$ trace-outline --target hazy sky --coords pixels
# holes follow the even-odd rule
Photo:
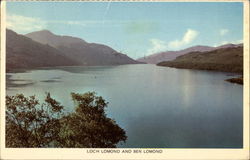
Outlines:
[[[118,51],[122,52],[133,58],[136,58],[162,51],[183,49],[195,45],[205,45],[216,46],[227,43],[241,43],[243,38],[243,4],[240,2],[222,2],[218,3],[206,2],[183,2],[179,3],[167,2],[7,2],[7,27],[21,34],[25,34],[30,32],[47,29],[56,34],[80,37],[88,42],[92,42],[105,44],[113,48]]]

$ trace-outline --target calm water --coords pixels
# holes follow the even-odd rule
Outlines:
[[[165,67],[160,67],[153,65],[142,64],[138,65],[129,65],[101,67],[67,67],[49,68],[37,70],[31,70],[24,73],[7,73],[7,95],[13,95],[20,92],[26,95],[35,95],[42,100],[45,96],[45,92],[49,91],[53,97],[60,101],[65,106],[67,111],[73,111],[74,109],[70,96],[71,92],[83,93],[87,91],[94,91],[108,101],[109,105],[107,109],[108,117],[114,118],[120,126],[125,129],[129,140],[124,144],[120,144],[119,147],[174,148],[216,148],[220,147],[233,148],[238,148],[242,147],[242,140],[243,86],[225,82],[224,80],[234,76],[228,73],[212,72],[169,68]]]

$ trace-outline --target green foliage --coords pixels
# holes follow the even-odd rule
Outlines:
[[[71,95],[76,107],[74,112],[67,115],[63,115],[63,106],[61,106],[59,102],[52,98],[48,92],[44,103],[40,105],[35,96],[26,97],[21,94],[14,96],[6,96],[6,147],[66,147],[91,148],[116,147],[116,144],[122,141],[126,141],[127,137],[124,130],[119,127],[114,120],[107,117],[106,118],[105,109],[108,103],[101,97],[96,96],[95,92],[86,92],[88,93],[82,94],[71,93]]]
[[[105,110],[107,104],[103,98],[96,96],[94,92],[90,92],[83,94],[78,94],[72,93],[72,97],[77,107],[76,106],[75,112],[61,119],[63,125],[62,127],[62,131],[59,136],[64,140],[60,143],[64,147],[71,147],[102,148],[107,148],[116,147],[116,144],[120,141],[125,141],[127,137],[125,135],[125,131],[118,126],[115,121],[111,119],[106,117]]]
[[[58,134],[60,130],[60,123],[59,119],[60,119],[62,115],[62,111],[63,107],[56,100],[52,99],[49,93],[47,93],[46,98],[44,103],[40,105],[38,101],[35,98],[35,96],[25,97],[22,93],[15,96],[7,96],[6,99],[6,147],[48,147],[52,145],[54,141],[59,140]]]

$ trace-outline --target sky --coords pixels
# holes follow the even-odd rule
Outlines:
[[[112,2],[107,2],[7,2],[6,9],[7,14],[6,21],[6,27],[20,34],[24,34],[45,29],[49,30],[55,34],[72,36],[81,38],[90,43],[99,43],[107,45],[118,51],[123,53],[135,59],[141,57],[164,51],[168,51],[184,49],[196,45],[200,45],[217,46],[229,43],[242,43],[243,35],[243,2]]]

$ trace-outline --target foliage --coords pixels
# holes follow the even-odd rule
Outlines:
[[[61,143],[63,147],[77,147],[98,148],[107,148],[116,147],[116,144],[120,141],[125,141],[126,139],[125,131],[118,126],[115,121],[111,119],[106,117],[105,110],[107,104],[103,98],[96,96],[94,92],[90,92],[83,94],[78,94],[72,93],[72,97],[77,107],[76,106],[75,112],[69,115],[62,118],[62,131],[59,136],[64,139]]]
[[[81,148],[86,147],[90,148],[91,147],[99,148],[106,147],[116,147],[116,144],[127,139],[125,131],[118,126],[115,121],[107,117],[105,113],[105,109],[108,103],[101,97],[96,96],[95,92],[88,92],[84,94],[80,94],[72,93],[71,95],[75,105],[76,105],[75,112],[64,115],[63,112],[63,106],[61,106],[59,102],[52,98],[49,93],[46,94],[45,103],[39,104],[39,103],[35,96],[25,97],[22,93],[15,96],[6,96],[6,147],[76,147]]]
[[[22,93],[15,96],[7,96],[6,99],[6,147],[47,147],[52,145],[54,141],[56,141],[59,139],[58,134],[60,130],[60,123],[59,119],[62,115],[62,111],[63,107],[56,100],[52,99],[49,93],[47,93],[46,98],[44,103],[40,105],[38,101],[35,96],[25,97]]]

